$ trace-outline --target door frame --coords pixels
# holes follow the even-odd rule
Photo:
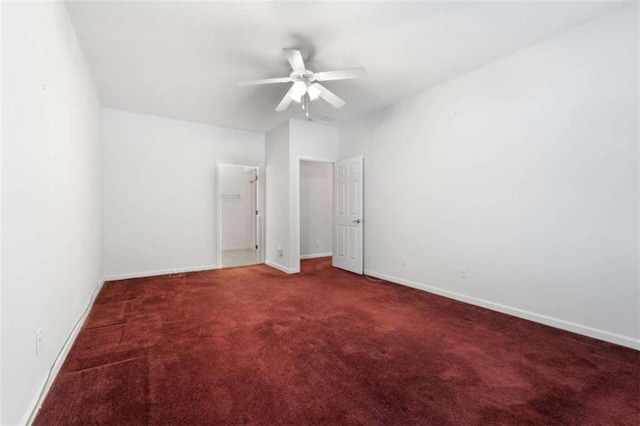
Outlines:
[[[333,168],[336,162],[332,160],[311,160],[304,158],[300,158],[298,161],[298,182],[300,182],[300,171],[302,170],[301,163],[304,161],[311,163],[331,164],[331,188],[332,193],[331,200],[331,255],[333,255],[333,205],[334,201],[333,196]],[[298,246],[300,245],[300,236],[302,229],[302,215],[300,205],[300,201],[302,198],[302,192],[298,184],[298,218],[299,216],[298,225]],[[298,252],[298,257],[302,258],[300,252]]]
[[[295,159],[296,170],[293,172],[295,185],[291,190],[296,202],[292,203],[295,208],[295,213],[291,215],[291,225],[289,229],[294,231],[290,237],[290,246],[291,258],[290,256],[291,273],[295,273],[300,272],[300,232],[301,228],[300,207],[300,165],[301,161],[305,161],[327,163],[334,165],[337,159],[328,157],[321,157],[299,156]],[[332,233],[333,231],[333,214],[332,216]],[[332,197],[332,210],[333,208],[333,199]],[[333,171],[332,173],[332,180],[333,178]]]
[[[256,237],[259,241],[255,242],[258,246],[256,260],[257,264],[264,262],[264,244],[265,240],[264,223],[264,199],[263,195],[265,182],[264,175],[264,165],[253,163],[249,161],[243,161],[216,159],[216,168],[215,177],[216,181],[214,198],[216,205],[216,262],[218,270],[222,268],[222,217],[220,197],[221,193],[221,181],[220,177],[221,169],[221,165],[229,165],[250,167],[254,167],[258,170],[257,174],[258,178],[256,189],[256,205],[259,213],[256,219]]]

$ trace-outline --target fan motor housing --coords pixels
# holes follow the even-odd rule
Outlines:
[[[290,79],[295,82],[296,82],[300,81],[308,84],[309,83],[313,82],[315,79],[315,73],[311,71],[307,70],[306,70],[302,72],[297,72],[295,71],[290,74]]]

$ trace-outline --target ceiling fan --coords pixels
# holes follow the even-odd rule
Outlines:
[[[293,101],[301,103],[307,117],[309,117],[309,102],[321,98],[330,104],[335,108],[340,108],[344,106],[346,102],[318,82],[334,80],[353,79],[366,75],[366,68],[360,67],[334,71],[320,72],[314,72],[305,68],[304,59],[308,55],[306,51],[298,49],[288,48],[283,49],[283,50],[293,70],[288,77],[241,81],[237,83],[240,86],[257,85],[279,83],[293,83],[275,110],[279,112],[286,110]]]

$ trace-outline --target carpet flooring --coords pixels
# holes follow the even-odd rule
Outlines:
[[[35,425],[148,425],[275,424],[459,425],[514,424],[637,425],[640,421],[640,361],[639,352],[387,282],[375,282],[331,267],[329,259],[303,260],[301,274],[287,275],[264,265],[109,282],[104,285],[35,421]]]

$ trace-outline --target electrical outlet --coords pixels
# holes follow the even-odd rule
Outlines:
[[[278,252],[278,256],[281,257],[283,256],[283,251],[282,247],[278,247],[277,252]]]
[[[401,259],[401,266],[406,266],[406,256],[402,256]]]
[[[42,348],[42,331],[43,330],[39,329],[35,331],[36,335],[36,354],[38,354],[41,352]]]
[[[320,246],[320,239],[316,239],[316,246]]]
[[[465,267],[460,269],[460,277],[463,279],[467,279],[469,274],[468,268]]]

